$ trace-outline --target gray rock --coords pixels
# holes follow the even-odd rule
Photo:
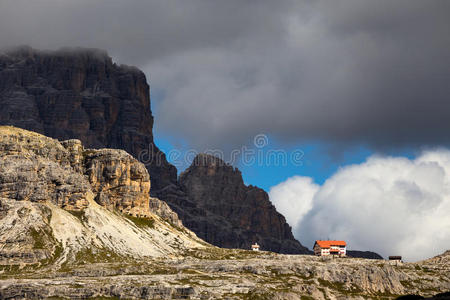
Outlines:
[[[176,183],[177,177],[176,168],[168,163],[164,154],[154,145],[152,132],[153,122],[150,107],[149,88],[144,73],[136,68],[115,64],[105,51],[94,49],[77,48],[54,51],[40,51],[27,47],[23,47],[0,54],[0,125],[10,125],[41,133],[60,140],[79,139],[88,148],[116,148],[125,150],[136,158],[141,158],[152,176],[153,187],[157,190],[171,183]]]
[[[273,205],[269,200],[268,194],[260,188],[245,185],[240,171],[216,157],[200,153],[194,160],[190,167],[180,175],[180,184],[185,192],[187,197],[193,204],[192,206],[184,205],[179,206],[190,208],[192,219],[184,222],[196,231],[198,236],[213,244],[221,247],[250,249],[252,243],[258,242],[263,250],[272,251],[280,253],[303,254],[312,253],[304,247],[293,237],[291,229],[282,215],[278,213]],[[203,209],[204,218],[200,219],[196,218],[198,209]]]

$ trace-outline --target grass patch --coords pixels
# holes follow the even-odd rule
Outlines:
[[[63,247],[61,243],[55,239],[52,233],[48,233],[46,229],[37,230],[33,228],[29,228],[29,233],[33,239],[34,243],[33,246],[34,252],[44,252],[46,257],[46,258],[35,262],[29,263],[18,264],[4,265],[0,266],[0,278],[7,278],[13,275],[22,275],[21,278],[26,278],[23,276],[27,276],[32,274],[35,272],[41,272],[42,269],[55,263],[61,256],[63,252]]]
[[[59,242],[55,241],[56,245],[52,254],[51,257],[48,258],[40,261],[41,266],[50,265],[56,262],[57,260],[62,254],[64,250],[62,244]]]
[[[405,287],[409,289],[414,287],[414,285],[409,281],[405,280],[401,280],[400,283]]]
[[[270,257],[271,253],[266,251],[262,252],[258,252],[249,250],[233,249],[222,248],[210,247],[205,248],[197,249],[189,249],[184,252],[184,255],[187,256],[196,258],[200,259],[219,260],[237,260],[244,259],[261,258],[265,258]]]
[[[333,282],[318,278],[318,281],[322,287],[326,287],[333,290],[337,291],[344,295],[359,295],[363,293],[363,292],[360,288],[356,287],[352,287],[349,289],[346,288],[342,282]]]
[[[202,286],[206,287],[210,286],[203,281],[210,281],[215,279],[214,277],[206,275],[198,275],[196,276],[195,276],[184,278],[177,279],[176,282],[179,284],[185,285],[193,287],[194,286]],[[222,276],[221,279],[224,279]]]
[[[76,211],[68,210],[69,214],[70,213],[77,218],[78,218],[82,223],[85,218],[85,213],[82,209],[82,211]]]
[[[150,272],[148,272],[152,275],[170,275],[177,274],[177,270],[175,268],[169,267],[156,267]]]
[[[435,271],[429,268],[424,266],[422,269],[423,272],[428,273],[434,273]]]
[[[109,263],[112,262],[117,262],[122,260],[123,258],[115,253],[106,249],[94,248],[88,248],[77,252],[75,255],[75,262],[78,264],[96,263],[101,262]]]
[[[274,295],[270,293],[261,293],[253,291],[249,291],[248,293],[229,293],[224,295],[226,298],[231,297],[239,297],[240,299],[247,300],[270,300],[274,298]]]
[[[145,218],[135,217],[130,215],[124,214],[126,218],[133,222],[137,227],[144,228],[154,228],[154,226],[155,220],[152,218]]]
[[[6,275],[14,275],[19,274],[22,272],[19,265],[4,265],[0,266],[0,271],[5,273],[0,277],[0,278],[4,277],[5,278],[9,277]]]
[[[44,236],[47,235],[43,232],[35,230],[37,229],[32,228],[31,227],[29,232],[34,242],[33,248],[36,249],[45,249],[46,244],[45,241]]]

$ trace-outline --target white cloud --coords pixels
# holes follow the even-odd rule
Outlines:
[[[350,249],[374,251],[384,256],[393,255],[402,255],[406,260],[413,261],[428,258],[450,249],[450,219],[447,214],[450,210],[450,150],[436,150],[425,152],[414,160],[400,157],[385,157],[373,156],[363,163],[342,168],[332,176],[312,196],[311,191],[317,189],[315,184],[305,179],[291,178],[272,189],[270,194],[272,203],[283,213],[288,212],[288,221],[294,228],[294,235],[306,246],[311,247],[315,239],[343,239],[347,241]],[[302,204],[290,202],[296,197],[289,192],[297,193]],[[299,210],[299,218],[292,217],[293,211]],[[305,215],[304,207],[312,207]]]
[[[313,197],[319,189],[319,185],[315,184],[310,177],[294,176],[275,186],[270,189],[269,196],[272,201],[276,200],[276,206],[278,211],[285,216],[286,220],[293,227],[293,231],[296,232],[298,223],[305,215],[305,214],[311,210]]]

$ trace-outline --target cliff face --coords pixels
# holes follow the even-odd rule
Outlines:
[[[79,260],[79,253],[88,251],[100,255],[113,254],[133,257],[175,255],[184,249],[205,244],[183,227],[176,214],[161,200],[149,196],[150,183],[147,168],[123,150],[103,149],[99,150],[85,149],[79,140],[58,141],[36,133],[12,127],[0,126],[0,265],[31,264],[38,264],[67,260],[70,255],[75,260]]]
[[[91,49],[71,49],[49,52],[39,51],[25,47],[0,54],[0,125],[10,125],[41,133],[60,140],[80,139],[85,146],[92,148],[113,148],[122,149],[145,162],[152,177],[152,181],[155,191],[175,181],[177,176],[175,167],[167,163],[165,156],[154,144],[152,132],[153,122],[150,106],[149,88],[144,74],[138,69],[113,63],[111,58],[103,51]]]
[[[0,125],[11,125],[41,133],[60,140],[79,139],[87,148],[108,148],[123,149],[145,164],[151,177],[153,195],[165,201],[179,216],[185,225],[207,241],[219,246],[244,248],[248,249],[253,241],[263,243],[263,249],[286,253],[307,253],[306,249],[292,237],[290,228],[270,203],[265,192],[257,188],[244,186],[240,174],[231,172],[228,168],[220,169],[220,176],[207,177],[200,171],[191,168],[180,184],[177,180],[177,169],[168,163],[164,154],[154,145],[152,132],[153,122],[150,106],[149,88],[144,74],[136,68],[115,64],[104,51],[89,49],[70,49],[47,52],[25,47],[0,54]],[[130,182],[120,182],[121,174],[126,173],[130,178],[144,176],[140,168],[125,169],[117,163],[121,159],[113,157],[110,151],[106,150],[94,154],[86,153],[85,162],[88,166],[86,173],[96,194],[96,201],[105,206],[117,205],[137,210],[139,199],[150,188],[143,183],[139,183],[140,194],[126,189]],[[58,200],[65,205],[79,206],[85,190],[80,187],[69,196]],[[76,160],[81,143],[65,142],[72,152],[72,159]],[[151,200],[149,205],[163,214],[166,210],[161,202]],[[112,185],[116,187],[116,196],[110,195]],[[208,177],[208,182],[201,183]],[[196,187],[202,191],[196,192]],[[36,194],[30,197],[40,197]]]
[[[116,210],[135,217],[149,217],[160,212],[167,220],[176,225],[181,226],[181,222],[165,203],[158,199],[149,197],[150,185],[150,178],[145,166],[123,150],[103,149],[85,149],[79,140],[69,140],[60,142],[33,132],[7,126],[0,126],[0,198],[39,203],[49,202],[68,211],[81,211],[89,206],[89,199],[110,210]]]
[[[249,249],[251,244],[257,242],[263,250],[268,250],[281,253],[310,253],[307,249],[294,239],[290,227],[283,216],[277,212],[275,208],[269,200],[267,193],[262,189],[244,184],[240,171],[225,163],[218,158],[204,154],[200,154],[194,160],[191,166],[180,175],[180,183],[187,196],[197,207],[202,209],[211,215],[205,224],[197,224],[197,231],[198,235],[213,244],[228,248],[240,248]],[[221,229],[216,230],[217,226]]]

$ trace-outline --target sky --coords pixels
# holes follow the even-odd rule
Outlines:
[[[450,2],[446,0],[377,0],[371,1],[349,0],[259,0],[154,0],[150,1],[88,0],[0,0],[0,48],[26,44],[39,49],[54,49],[70,46],[92,47],[106,49],[116,62],[135,65],[145,72],[150,83],[156,142],[180,170],[186,168],[193,153],[210,150],[241,169],[246,183],[260,186],[270,193],[271,202],[285,215],[296,215],[287,218],[297,238],[308,247],[317,236],[347,239],[352,249],[377,251],[384,256],[408,252],[405,244],[428,245],[418,254],[407,254],[408,259],[422,259],[450,248],[450,223],[429,221],[440,216],[434,210],[437,201],[445,206],[447,185],[446,157],[450,142],[448,131],[450,124]],[[395,224],[395,215],[382,216],[391,202],[396,204],[395,208],[417,220],[426,232]],[[373,225],[377,218],[391,218],[393,229]],[[311,226],[324,219],[335,227]],[[428,185],[426,178],[440,179],[440,185]],[[365,210],[370,217],[358,219],[354,216]],[[422,160],[437,168],[422,168]],[[420,202],[420,214],[413,209]],[[438,177],[436,169],[445,170]],[[382,238],[387,231],[393,236]],[[428,243],[430,239],[444,242]]]
[[[425,151],[413,159],[402,157],[371,156],[364,163],[347,165],[341,168],[321,185],[314,183],[310,176],[294,176],[272,188],[269,195],[278,202],[277,208],[285,215],[289,223],[293,225],[294,235],[307,245],[312,245],[315,239],[345,239],[352,249],[369,249],[383,255],[401,255],[406,261],[414,261],[433,256],[448,248],[450,221],[447,216],[450,208],[450,151],[446,149],[437,149],[430,151]]]

